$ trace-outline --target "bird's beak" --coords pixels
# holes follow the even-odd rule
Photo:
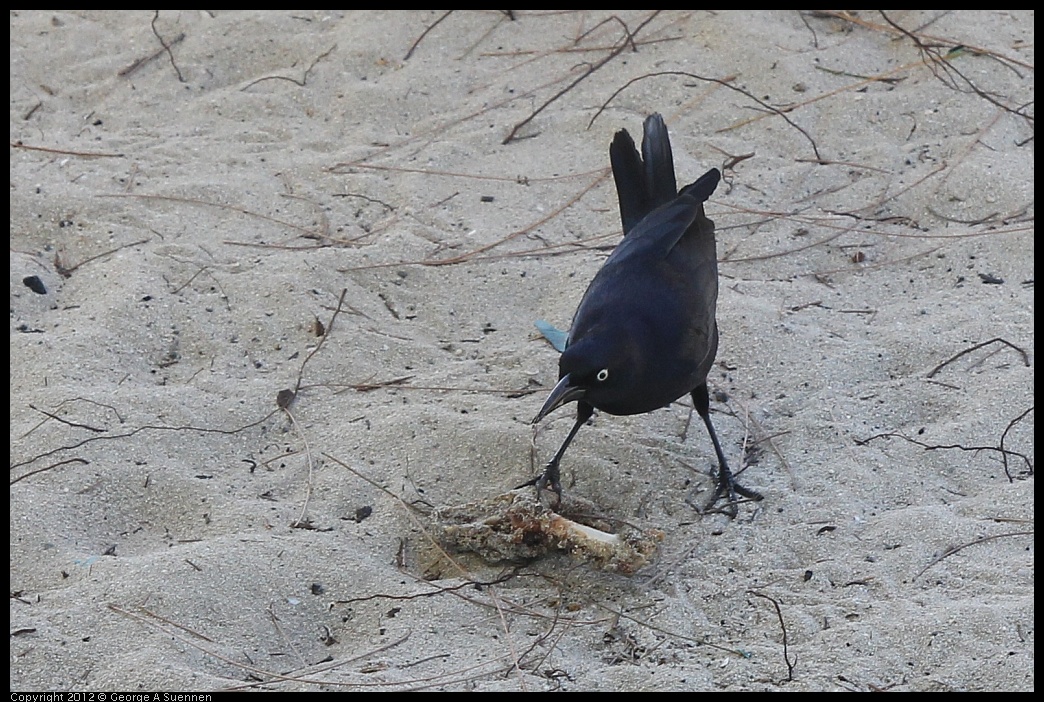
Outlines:
[[[580,386],[572,385],[570,375],[566,374],[559,381],[554,388],[536,417],[531,422],[535,424],[556,409],[570,402],[580,400],[584,398],[586,394],[586,389]]]

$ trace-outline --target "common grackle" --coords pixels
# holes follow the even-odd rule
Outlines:
[[[624,236],[590,284],[577,309],[559,364],[559,380],[532,423],[569,402],[577,401],[577,419],[565,440],[541,475],[525,484],[551,488],[561,498],[559,461],[577,433],[597,409],[613,415],[634,415],[659,409],[689,393],[710,435],[719,463],[716,491],[704,509],[709,508],[721,497],[729,499],[728,514],[736,515],[736,494],[758,501],[762,495],[738,484],[733,477],[710,419],[707,377],[717,352],[718,334],[715,316],[718,276],[713,222],[705,216],[704,204],[720,182],[720,172],[714,168],[678,192],[668,131],[660,114],[653,114],[645,120],[641,156],[626,129],[617,132],[610,147],[610,158],[618,195]]]

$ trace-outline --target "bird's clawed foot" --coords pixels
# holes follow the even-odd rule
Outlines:
[[[726,465],[719,466],[717,486],[714,493],[706,503],[701,506],[690,503],[699,513],[704,514],[720,513],[725,514],[731,518],[735,518],[738,513],[738,505],[750,501],[759,501],[764,498],[759,492],[745,487],[738,483]],[[722,498],[728,500],[719,507],[714,506]],[[742,496],[745,500],[738,499]]]
[[[538,476],[518,486],[516,489],[535,485],[538,497],[545,489],[549,488],[557,496],[556,505],[561,503],[562,490],[560,482],[560,474],[558,462],[554,460],[546,466],[544,471]]]

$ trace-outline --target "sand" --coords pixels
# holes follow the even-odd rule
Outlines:
[[[1033,12],[862,12],[847,17],[780,12],[520,12],[411,12],[13,12],[11,16],[10,541],[12,691],[417,690],[1033,690],[1033,44]],[[587,283],[621,235],[607,149],[616,129],[637,133],[652,111],[665,115],[682,183],[718,166],[726,177],[706,209],[719,228],[721,348],[709,381],[716,429],[743,482],[766,496],[731,520],[690,507],[710,490],[714,451],[688,401],[639,417],[596,416],[562,462],[565,489],[631,526],[664,532],[656,560],[632,576],[607,573],[554,552],[524,563],[492,563],[434,547],[430,510],[495,497],[536,474],[566,435],[573,412],[530,426],[557,374],[556,353],[532,327],[539,318],[565,329]]]

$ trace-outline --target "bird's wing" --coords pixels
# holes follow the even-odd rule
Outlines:
[[[704,214],[703,203],[686,193],[678,196],[671,202],[657,209],[641,220],[617,246],[605,263],[605,267],[610,268],[620,265],[637,265],[636,259],[643,258],[664,259],[700,218],[708,224],[697,226],[700,232],[707,230],[713,231],[713,226]]]
[[[715,168],[710,170],[694,182],[683,188],[679,194],[692,197],[702,203],[709,199],[715,190],[721,179],[721,173]]]

